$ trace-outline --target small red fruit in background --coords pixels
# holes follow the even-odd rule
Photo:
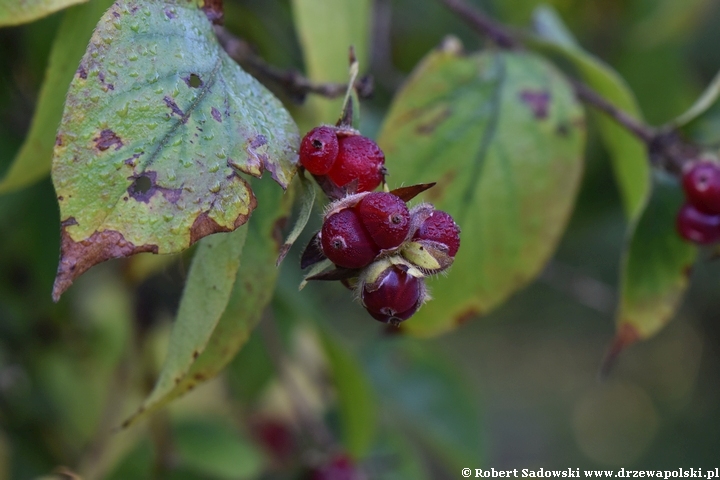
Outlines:
[[[711,161],[704,160],[696,162],[690,165],[688,169],[684,172],[682,180],[687,200],[697,209],[705,213],[712,214],[720,214],[720,165]]]
[[[720,241],[720,215],[708,214],[701,211],[690,203],[683,205],[678,214],[676,224],[679,234],[686,240],[699,244],[710,244]]]
[[[334,457],[327,464],[314,469],[310,477],[311,480],[365,480],[366,478],[349,457],[341,454]]]
[[[344,187],[357,179],[357,188],[356,193],[371,191],[378,187],[383,180],[385,171],[384,166],[385,159],[384,154],[375,142],[366,137],[359,135],[352,135],[339,138],[339,149],[336,161],[332,168],[327,175],[336,187]]]
[[[405,239],[408,234],[410,226],[410,213],[404,201],[391,193],[381,192],[375,192],[367,195],[360,200],[355,209],[363,224],[374,241],[382,249],[390,249],[398,247]]]
[[[459,249],[460,243],[460,231],[453,219],[448,213],[436,209],[421,225],[413,236],[414,240],[430,240],[447,246],[449,256],[454,257]]]
[[[392,265],[380,275],[372,285],[364,285],[361,294],[362,304],[374,319],[386,323],[397,323],[407,319],[415,313],[422,303],[423,297],[425,291],[422,280],[411,275],[404,269],[396,265]]]
[[[321,244],[323,252],[328,259],[338,266],[352,269],[361,268],[371,263],[380,251],[379,247],[375,244],[354,210],[349,207],[330,216],[324,221],[321,232]]]
[[[330,171],[334,164],[338,155],[339,147],[337,136],[334,128],[327,126],[321,126],[315,128],[306,134],[301,143],[299,155],[301,164],[313,175],[325,175]]]

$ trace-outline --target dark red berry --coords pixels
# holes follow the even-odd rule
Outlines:
[[[252,429],[255,436],[266,451],[279,460],[285,460],[292,456],[296,448],[295,438],[292,431],[285,423],[272,419],[261,419],[254,422]]]
[[[327,464],[313,470],[311,477],[311,480],[363,480],[365,477],[358,469],[350,458],[345,455],[337,455]]]
[[[420,306],[424,290],[421,279],[416,278],[394,264],[380,275],[377,281],[373,286],[374,290],[371,291],[368,285],[364,286],[361,295],[362,303],[373,318],[385,323],[399,322],[408,318],[414,314]]]
[[[336,186],[343,187],[357,179],[357,188],[356,193],[372,191],[382,182],[384,174],[384,165],[385,159],[384,154],[377,144],[368,138],[360,135],[354,135],[339,138],[339,150],[334,166],[327,174],[329,178]]]
[[[379,249],[363,226],[358,216],[353,210],[348,208],[340,211],[328,217],[323,224],[321,232],[321,245],[326,257],[338,266],[348,268],[361,268],[371,263],[379,252]]]
[[[355,208],[356,212],[372,238],[381,249],[391,249],[400,245],[405,239],[408,234],[410,225],[410,214],[405,202],[393,194],[384,192],[373,192],[362,198]]]
[[[460,231],[453,219],[449,214],[443,211],[435,210],[421,225],[412,238],[419,240],[429,240],[443,244],[448,247],[448,254],[451,258],[455,256],[460,246]]]
[[[720,241],[720,215],[708,214],[699,210],[687,202],[679,211],[676,224],[679,234],[686,240],[699,244],[708,244]]]
[[[337,136],[335,131],[332,127],[324,126],[320,126],[315,128],[306,134],[301,143],[299,155],[301,164],[312,174],[317,175],[325,175],[330,171],[334,164],[338,155],[339,147]]]
[[[720,165],[714,162],[708,161],[700,161],[690,165],[683,175],[683,185],[688,201],[698,209],[706,213],[716,214],[720,214]]]

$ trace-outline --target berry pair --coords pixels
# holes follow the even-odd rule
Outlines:
[[[321,248],[321,254],[335,264],[345,276],[330,278],[343,280],[346,285],[356,290],[363,305],[374,318],[382,322],[397,324],[413,315],[427,298],[427,290],[424,283],[424,276],[442,271],[451,265],[460,243],[459,229],[449,214],[435,210],[430,204],[422,204],[408,210],[405,199],[391,192],[375,192],[350,195],[332,204],[325,216],[322,228],[315,240]],[[303,257],[306,259],[315,246],[312,241]],[[310,264],[303,259],[303,266]]]
[[[385,155],[375,142],[349,127],[337,127],[324,125],[315,128],[306,134],[301,143],[299,155],[300,162],[316,179],[325,192],[332,198],[337,199],[348,193],[356,193],[372,191],[382,183],[385,175]]]
[[[720,164],[710,161],[704,160],[690,164],[684,172],[682,180],[686,198],[686,202],[679,211],[676,224],[679,234],[685,239],[697,244],[710,244],[720,242]]]

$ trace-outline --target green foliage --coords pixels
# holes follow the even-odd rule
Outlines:
[[[56,300],[80,274],[99,262],[140,252],[172,253],[181,251],[208,234],[233,230],[246,222],[257,203],[252,191],[240,172],[259,177],[267,169],[284,189],[294,174],[298,138],[295,124],[278,101],[231,60],[217,42],[206,14],[196,5],[185,3],[119,1],[102,17],[70,86],[54,152],[53,180],[59,199],[63,229],[62,256],[54,291]],[[161,39],[174,37],[178,41],[166,42]]]
[[[554,250],[570,214],[580,180],[585,130],[583,113],[568,85],[553,67],[539,57],[526,53],[488,52],[463,56],[451,46],[427,56],[395,99],[381,131],[379,142],[389,159],[388,165],[394,176],[409,184],[437,181],[438,185],[427,192],[426,198],[453,216],[462,229],[462,245],[449,276],[430,283],[435,300],[428,303],[403,328],[416,335],[429,336],[449,330],[475,315],[487,313],[536,276]]]
[[[676,180],[663,173],[657,173],[654,177],[653,192],[642,214],[632,230],[623,265],[620,307],[617,319],[618,341],[625,345],[647,338],[657,333],[673,316],[688,285],[689,278],[697,253],[697,247],[681,239],[675,229],[675,217],[683,202],[683,194]]]
[[[84,53],[96,24],[104,11],[113,3],[109,0],[97,0],[68,9],[64,14],[62,22],[55,39],[42,86],[32,124],[21,148],[9,170],[0,182],[0,193],[6,193],[26,186],[46,176],[50,171],[53,148],[55,144],[57,127],[61,119],[66,92]]]
[[[86,0],[0,0],[0,27],[20,24],[30,22],[73,5],[86,2]]]
[[[559,55],[572,64],[586,83],[616,107],[621,109],[632,117],[642,118],[633,94],[621,76],[610,67],[581,48],[577,43],[554,11],[547,7],[538,9],[535,13],[535,27],[538,37],[531,42],[542,51]],[[650,169],[645,145],[631,133],[606,116],[597,113],[594,118],[598,125],[598,130],[611,157],[617,183],[624,203],[626,214],[630,220],[637,219],[650,192]]]
[[[517,21],[533,18],[532,34],[513,33],[537,53],[489,45],[482,51],[463,51],[458,39],[449,36],[404,78],[404,73],[443,34],[454,32],[472,45],[467,29],[441,7],[405,2],[291,0],[287,2],[226,1],[226,27],[216,27],[222,1],[207,0],[96,0],[66,9],[59,20],[41,84],[43,42],[32,38],[33,27],[20,27],[1,32],[19,52],[0,51],[0,139],[0,162],[7,165],[0,187],[0,220],[7,227],[0,239],[0,347],[0,460],[11,454],[10,467],[0,462],[0,478],[34,478],[65,464],[84,478],[255,478],[271,475],[304,478],[310,469],[338,452],[348,453],[370,479],[432,478],[483,462],[509,448],[537,461],[520,439],[554,438],[561,458],[596,459],[578,417],[605,420],[582,395],[596,359],[610,325],[608,286],[580,272],[553,301],[553,276],[575,268],[556,268],[511,303],[505,300],[538,278],[566,232],[581,184],[587,125],[595,130],[605,152],[591,139],[583,193],[558,259],[617,258],[623,243],[615,340],[608,359],[633,342],[650,338],[666,326],[680,305],[699,251],[675,233],[675,217],[683,199],[677,180],[653,165],[683,168],[661,156],[610,117],[593,110],[588,123],[565,68],[630,118],[642,122],[641,110],[628,83],[615,69],[671,41],[679,53],[684,32],[709,8],[706,0],[692,0],[679,8],[675,0],[616,2],[613,20],[628,23],[633,51],[594,18],[603,13],[594,2],[555,2],[579,38],[540,0],[490,0],[496,14]],[[362,103],[365,133],[375,131],[386,154],[390,188],[437,181],[423,197],[454,216],[462,231],[462,246],[448,275],[428,280],[433,298],[399,330],[416,337],[437,337],[480,315],[492,317],[439,339],[380,338],[372,321],[341,286],[317,281],[304,291],[293,243],[309,241],[316,191],[308,175],[294,182],[299,131],[337,120],[343,101],[312,96],[289,111],[237,61],[276,92],[300,77],[281,68],[301,66],[312,82],[346,82],[351,45],[362,69],[376,74],[376,98]],[[669,380],[676,376],[690,393],[698,377],[701,340],[684,322],[684,334],[666,349],[667,336],[647,344],[664,363],[620,392],[635,392],[653,427],[664,411],[643,391],[680,389]],[[715,155],[720,144],[720,74],[686,113],[657,130],[684,155]],[[21,24],[81,1],[0,1],[0,26]],[[56,300],[82,273],[103,261],[142,252],[179,255],[128,259],[96,268],[57,306],[48,297],[57,248],[49,239],[56,229],[55,198],[60,205],[61,258],[53,294]],[[253,428],[268,417],[288,427],[292,451],[284,458]],[[545,428],[558,413],[532,403],[546,389],[558,405],[578,446]],[[633,85],[647,115],[654,118],[646,100],[662,87],[674,99],[694,98],[697,85],[675,85],[668,78],[647,93]],[[403,253],[429,268],[437,261],[411,242]],[[605,153],[609,155],[622,209],[603,170]],[[236,44],[220,46],[215,27],[243,38]],[[484,386],[483,422],[471,381]],[[353,127],[360,128],[357,92],[351,91]],[[697,284],[707,298],[718,283],[706,278]],[[48,181],[16,193],[43,178],[52,167],[55,196]],[[252,52],[254,47],[276,66],[262,66]],[[40,84],[33,116],[25,109]],[[690,397],[673,391],[671,400],[686,405]],[[293,229],[284,228],[292,211],[299,216]],[[632,416],[621,417],[623,426],[632,433]],[[305,277],[332,265],[321,261]],[[599,274],[606,281],[617,273],[610,268]],[[669,100],[660,111],[675,116]],[[624,243],[618,232],[630,225]],[[359,70],[351,65],[350,84]]]

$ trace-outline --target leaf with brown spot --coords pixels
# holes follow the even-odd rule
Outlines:
[[[285,189],[296,171],[298,135],[294,122],[278,100],[229,58],[217,41],[212,26],[198,2],[147,0],[118,0],[102,17],[70,86],[54,152],[52,175],[58,196],[66,199],[60,204],[61,219],[75,218],[76,224],[64,227],[65,245],[72,245],[72,261],[88,267],[108,259],[135,253],[135,248],[89,245],[105,238],[101,232],[117,232],[125,243],[145,252],[151,244],[157,253],[176,253],[209,234],[232,231],[246,222],[257,203],[243,172],[260,177],[265,170]],[[63,267],[62,261],[53,294],[57,299],[80,273]],[[62,248],[62,258],[71,253]]]
[[[451,214],[461,228],[461,245],[448,276],[429,280],[433,298],[403,325],[403,331],[420,336],[435,335],[456,328],[469,312],[489,312],[537,276],[554,251],[567,223],[581,179],[585,132],[582,125],[585,113],[562,74],[544,59],[528,52],[505,52],[493,50],[470,55],[445,50],[431,52],[418,67],[395,98],[379,135],[378,142],[392,162],[392,175],[409,183],[438,182],[426,195],[438,208]],[[566,126],[568,135],[560,136],[555,132],[560,125]],[[532,106],[524,100],[528,92],[543,92],[531,95]],[[433,135],[424,134],[426,126],[433,124]]]
[[[279,247],[273,240],[275,222],[289,213],[293,195],[285,195],[270,182],[256,181],[253,186],[262,207],[253,216],[246,226],[232,233],[209,237],[201,242],[196,253],[171,337],[169,351],[162,371],[153,392],[132,417],[121,426],[126,427],[148,414],[153,412],[202,383],[215,377],[244,345],[261,316],[273,293],[278,273],[275,263]]]
[[[621,296],[617,319],[617,336],[605,362],[606,370],[622,349],[635,342],[649,338],[661,330],[672,318],[681,301],[689,282],[687,273],[694,263],[697,256],[698,247],[681,239],[676,230],[676,216],[684,200],[684,195],[676,179],[662,172],[655,172],[651,196],[641,215],[632,228],[632,234],[626,247],[621,275]]]
[[[76,72],[78,64],[87,46],[95,26],[105,10],[112,4],[112,0],[96,0],[84,4],[75,6],[65,11],[53,44],[43,82],[37,101],[29,131],[16,157],[5,175],[0,181],[0,193],[10,192],[28,186],[50,174],[53,145],[62,146],[64,138],[56,135],[58,125],[62,117],[63,105],[68,86]],[[18,0],[7,0],[15,4]]]

